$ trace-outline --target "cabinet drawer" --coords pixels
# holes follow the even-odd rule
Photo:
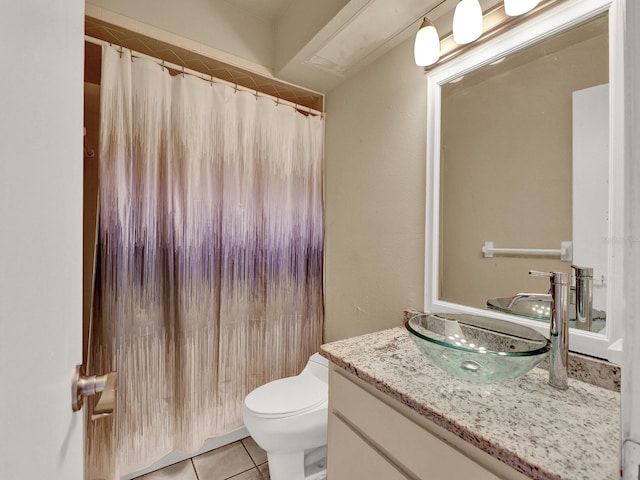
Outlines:
[[[392,462],[410,478],[418,478],[427,480],[450,480],[454,478],[472,478],[476,480],[501,480],[492,473],[420,426],[390,406],[332,369],[330,373],[330,384],[329,388],[331,416],[337,418],[336,414],[344,418],[348,425],[332,420],[329,431],[331,439],[331,429],[340,424],[340,429],[349,428],[357,432],[356,437],[363,437]],[[351,444],[335,448],[329,443],[329,463],[338,450],[351,448]],[[342,480],[350,477],[335,476],[330,480]],[[375,476],[369,478],[388,478],[384,476]]]
[[[350,428],[339,418],[334,415],[330,415],[329,445],[327,478],[333,480],[370,480],[374,479],[395,480],[410,480],[390,463],[386,461],[384,457]]]

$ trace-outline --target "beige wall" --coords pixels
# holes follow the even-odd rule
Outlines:
[[[587,35],[597,36],[558,50],[558,37],[537,46],[548,54],[532,61],[530,52],[514,55],[498,65],[484,67],[481,73],[466,76],[463,81],[443,87],[442,122],[442,173],[441,298],[454,302],[484,308],[487,298],[510,296],[519,292],[547,292],[548,279],[528,276],[529,269],[548,271],[570,271],[571,263],[544,257],[500,256],[485,259],[480,251],[484,241],[494,241],[496,247],[515,248],[560,248],[560,241],[572,239],[572,92],[608,82],[608,37],[605,17],[584,26]],[[577,28],[566,35],[577,35]],[[486,75],[493,68],[496,74]]]
[[[401,325],[403,307],[422,308],[423,301],[426,125],[426,81],[423,71],[413,63],[412,39],[403,43],[360,73],[329,93],[327,99],[325,188],[326,192],[326,295],[325,342]]]

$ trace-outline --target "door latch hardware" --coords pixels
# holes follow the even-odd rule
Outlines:
[[[115,371],[99,376],[85,376],[84,365],[77,365],[72,383],[72,411],[78,411],[82,408],[84,398],[98,393],[100,396],[92,414],[92,417],[106,415],[113,413],[115,401],[115,392],[117,375]]]

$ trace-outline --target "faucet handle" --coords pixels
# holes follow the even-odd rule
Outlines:
[[[549,277],[552,285],[551,286],[548,292],[550,295],[553,289],[553,275],[551,272],[547,272],[534,270],[530,270],[528,274],[532,276],[543,277]]]
[[[535,276],[549,277],[552,285],[559,284],[568,284],[570,279],[569,274],[565,272],[547,272],[534,270],[530,270],[528,275]]]
[[[530,270],[529,273],[529,275],[533,276],[537,276],[552,277],[553,275],[553,273],[551,272],[547,272],[534,270]]]

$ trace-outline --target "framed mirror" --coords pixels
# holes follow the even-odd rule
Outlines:
[[[572,272],[572,265],[593,268],[593,318],[590,330],[571,328],[569,350],[619,362],[622,324],[618,311],[622,300],[619,296],[622,269],[615,240],[622,229],[622,48],[617,0],[570,0],[475,48],[428,73],[427,198],[425,293],[425,311],[484,314],[525,324],[548,336],[548,318],[539,303],[515,307],[513,300],[521,293],[548,293],[548,280],[528,276],[529,270]]]

